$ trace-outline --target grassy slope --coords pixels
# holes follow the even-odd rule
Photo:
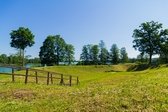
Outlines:
[[[40,111],[44,112],[61,111],[104,111],[136,111],[140,110],[147,111],[168,111],[168,69],[165,67],[163,67],[136,72],[126,72],[130,65],[119,65],[117,66],[76,66],[62,67],[64,66],[56,67],[49,67],[44,69],[54,71],[62,73],[79,75],[80,79],[80,85],[71,87],[65,86],[52,85],[38,84],[30,83],[26,85],[21,82],[25,81],[21,79],[14,83],[10,83],[11,78],[8,76],[0,76],[0,111],[4,112],[15,111]],[[123,72],[117,72],[121,70]]]

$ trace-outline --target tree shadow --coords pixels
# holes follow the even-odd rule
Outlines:
[[[123,71],[111,70],[109,70],[107,71],[104,72],[121,72]]]
[[[150,69],[159,68],[160,67],[159,64],[151,64],[153,65],[145,64],[140,64],[136,65],[129,67],[127,71],[129,72],[132,71],[141,71],[146,70],[150,68]]]

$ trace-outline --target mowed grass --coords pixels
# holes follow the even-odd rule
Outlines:
[[[55,112],[86,112],[90,111],[95,112],[99,112],[130,111],[144,111],[146,112],[151,111],[155,111],[168,112],[168,69],[165,65],[158,68],[143,70],[145,71],[127,72],[127,68],[134,65],[127,64],[124,65],[106,66],[61,66],[53,67],[37,68],[39,69],[43,69],[48,71],[52,71],[60,73],[75,75],[79,76],[80,84],[79,86],[73,85],[72,87],[66,86],[62,86],[58,85],[59,80],[54,80],[54,84],[46,85],[46,80],[44,80],[39,84],[34,84],[35,80],[33,78],[29,79],[29,83],[25,85],[24,82],[24,77],[16,77],[16,82],[14,83],[11,82],[11,76],[7,76],[3,75],[0,76],[0,111],[5,112]]]

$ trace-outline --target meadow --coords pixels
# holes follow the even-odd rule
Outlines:
[[[16,77],[16,82],[14,83],[11,82],[11,76],[0,75],[0,111],[3,112],[66,112],[110,112],[137,111],[141,111],[148,112],[155,111],[168,112],[168,69],[166,65],[140,70],[137,65],[131,64],[119,64],[121,65],[87,66],[57,66],[41,68],[36,68],[55,72],[74,75],[79,76],[80,84],[71,86],[64,86],[58,85],[59,81],[55,80],[54,84],[46,85],[45,83],[41,83],[37,84],[33,83],[34,79],[28,79],[31,81],[25,85],[23,77]]]

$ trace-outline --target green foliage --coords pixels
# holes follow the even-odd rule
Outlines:
[[[32,63],[37,64],[41,63],[40,58],[36,57],[35,58],[27,59],[27,63]]]
[[[21,27],[20,26],[18,30],[13,30],[10,34],[11,38],[11,42],[10,44],[12,45],[10,46],[18,49],[23,50],[22,61],[22,66],[24,66],[24,52],[25,48],[29,46],[29,47],[33,46],[34,42],[35,44],[34,40],[34,36],[31,31],[27,28]]]
[[[83,64],[86,65],[90,64],[91,58],[90,51],[91,53],[91,45],[90,44],[88,45],[84,45],[82,49],[82,54],[81,52],[80,59],[81,59]]]
[[[59,36],[61,35],[57,35],[53,36],[48,36],[43,43],[43,47],[42,45],[40,49],[39,55],[41,62],[41,64],[54,65],[54,64],[59,65],[59,61],[60,62],[68,61],[69,64],[72,62],[74,53],[74,47],[72,45],[68,44],[66,44],[66,43],[62,37]]]
[[[67,64],[71,64],[74,60],[74,50],[75,50],[73,45],[69,44],[68,43],[65,47],[65,61],[69,63]]]
[[[161,24],[157,22],[151,21],[152,22],[147,22],[143,23],[138,27],[141,29],[135,29],[133,35],[134,40],[133,43],[134,43],[133,47],[137,50],[137,49],[142,53],[150,54],[149,55],[149,64],[151,64],[152,55],[157,54],[159,54],[161,50],[161,46],[165,41],[166,38],[167,40],[168,31],[167,29],[163,30],[162,28],[162,24]]]
[[[98,45],[93,45],[91,48],[91,54],[92,64],[96,64],[94,65],[98,64],[99,59],[98,58],[99,49]]]
[[[84,45],[82,51],[81,56],[80,54],[80,59],[81,59],[83,64],[85,65],[89,65],[90,64],[94,65],[98,64],[99,60],[99,56],[98,58],[99,53],[99,49],[98,45],[94,45],[88,44],[89,45]]]
[[[120,50],[120,58],[122,63],[124,63],[128,62],[128,55],[126,51],[126,48],[124,47],[123,46]]]
[[[113,44],[110,50],[111,52],[111,60],[113,64],[118,64],[119,62],[119,50],[116,44]]]
[[[55,48],[55,44],[54,46],[55,42],[55,36],[48,36],[43,43],[43,46],[41,47],[40,48],[39,56],[41,61],[41,64],[45,65],[43,64],[52,65],[56,63]]]
[[[31,31],[27,28],[21,27],[20,26],[18,30],[14,30],[10,33],[11,37],[11,47],[14,47],[15,48],[24,50],[27,46],[31,47],[35,42],[34,41],[34,36]]]
[[[99,44],[100,50],[99,59],[100,57],[100,64],[106,64],[108,60],[109,56],[108,50],[106,49],[105,44],[105,43],[101,40]]]
[[[140,53],[137,57],[137,61],[143,63],[147,63],[148,61],[149,55],[147,54]]]
[[[56,35],[55,38],[54,43],[55,49],[56,63],[58,65],[60,64],[58,63],[64,61],[65,55],[65,50],[66,44],[64,40],[60,35]]]
[[[8,56],[5,54],[1,54],[0,57],[0,63],[3,64],[11,64],[9,65],[13,64],[16,65],[20,65],[21,61],[20,59],[21,59],[19,54],[17,52],[16,54],[12,54]]]
[[[5,64],[9,63],[8,62],[8,58],[6,54],[1,54],[0,57],[0,63]]]
[[[165,39],[164,37],[162,41],[165,41],[163,42],[162,42],[160,46],[161,48],[160,55],[160,59],[161,63],[168,63],[168,39],[166,36]],[[164,32],[168,32],[167,30]]]

